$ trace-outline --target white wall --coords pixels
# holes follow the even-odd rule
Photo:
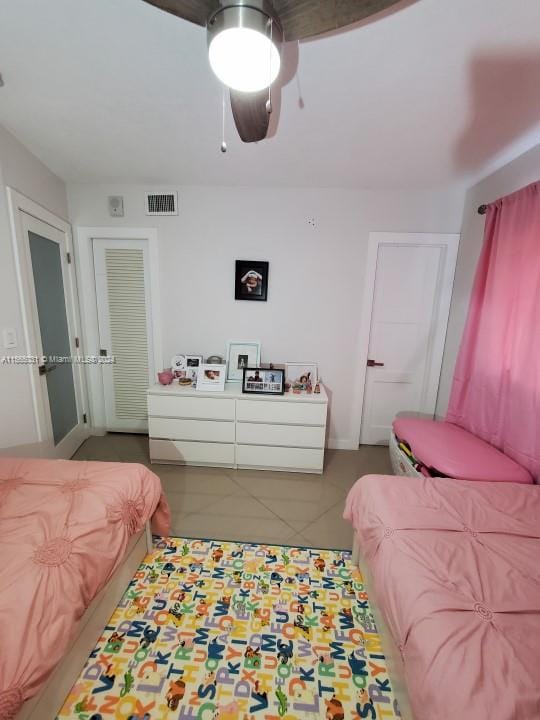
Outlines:
[[[22,322],[7,205],[6,186],[10,186],[63,218],[67,218],[67,201],[65,184],[39,161],[6,130],[0,125],[0,356],[25,354]],[[28,368],[22,365],[12,366],[0,364],[0,448],[9,448],[33,443],[38,439],[30,390]],[[4,328],[15,328],[19,346],[8,350],[4,349],[2,335]]]
[[[362,400],[353,394],[367,242],[369,231],[459,232],[463,202],[463,193],[445,191],[380,193],[331,189],[282,189],[203,187],[179,187],[179,217],[154,218],[144,215],[143,190],[141,185],[68,185],[70,218],[74,226],[103,226],[156,227],[159,234],[163,352],[165,360],[178,352],[224,354],[227,339],[261,339],[263,362],[318,361],[323,380],[331,396],[330,445],[353,449],[359,430],[352,422],[353,407]],[[268,303],[234,301],[234,263],[236,259],[268,260],[271,264]],[[124,195],[125,218],[110,218],[107,211],[107,195]]]
[[[462,235],[457,263],[452,302],[449,321],[437,407],[437,416],[442,417],[446,414],[455,364],[464,327],[476,268],[482,245],[485,221],[485,216],[479,215],[476,209],[481,205],[494,201],[540,179],[540,144],[484,179],[470,189],[467,194],[465,204]]]

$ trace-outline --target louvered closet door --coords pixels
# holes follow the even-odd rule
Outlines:
[[[153,356],[150,300],[148,243],[144,240],[129,240],[93,239],[93,244],[99,331],[100,351],[103,359],[112,361],[102,366],[107,427],[108,431],[131,432],[146,432],[148,428],[146,392],[153,374],[152,365]]]

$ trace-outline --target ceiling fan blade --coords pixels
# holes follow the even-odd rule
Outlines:
[[[330,2],[326,0],[272,0],[274,8],[277,13],[287,41],[303,39],[341,28],[382,11],[396,4],[402,0],[334,0]]]
[[[145,0],[145,2],[179,17],[191,22],[205,27],[208,19],[212,13],[218,10],[221,6],[219,0]]]
[[[266,137],[268,130],[270,116],[266,109],[266,105],[268,98],[268,90],[266,89],[258,92],[248,93],[236,91],[231,89],[230,94],[231,107],[236,127],[242,141],[247,143],[260,141]]]

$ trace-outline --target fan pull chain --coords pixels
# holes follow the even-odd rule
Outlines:
[[[225,84],[221,94],[221,152],[226,154],[227,150],[227,144],[225,141]]]
[[[269,58],[269,75],[268,98],[266,104],[266,111],[269,116],[272,112],[271,86],[272,70],[272,47],[273,25],[273,19],[270,17],[268,21],[270,28],[270,35]]]

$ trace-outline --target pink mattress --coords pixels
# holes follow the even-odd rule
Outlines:
[[[78,621],[88,606],[123,560],[130,537],[142,529],[150,517],[154,533],[167,535],[169,531],[169,508],[163,495],[159,478],[142,465],[134,464],[0,458],[0,719],[7,720],[13,718],[23,702],[37,692],[68,649]]]
[[[355,483],[348,496],[344,516],[354,524],[364,558],[372,571],[376,599],[404,659],[408,689],[415,720],[535,720],[540,718],[540,487],[507,483],[465,483],[456,480],[381,476],[365,476]]]
[[[396,437],[407,442],[416,458],[428,468],[435,468],[446,476],[464,480],[473,480],[493,482],[500,481],[504,482],[533,483],[533,478],[526,469],[491,445],[462,428],[451,423],[415,418],[400,417],[393,421],[393,429]]]

